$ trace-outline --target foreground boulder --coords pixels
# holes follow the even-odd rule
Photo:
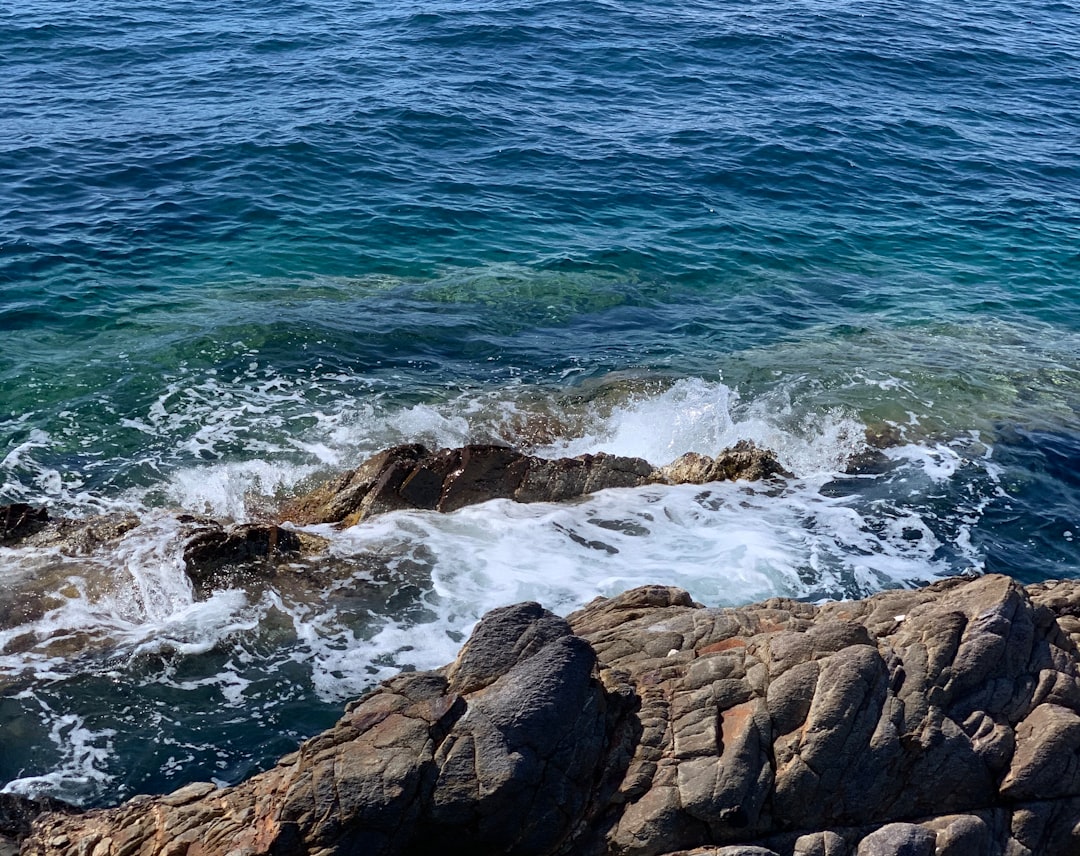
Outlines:
[[[1077,854],[1080,850],[1080,583],[1071,581],[1024,587],[1003,576],[947,580],[916,591],[890,591],[862,601],[815,606],[782,598],[735,609],[703,609],[682,590],[655,585],[596,602],[563,620],[530,603],[496,610],[481,621],[453,664],[438,671],[400,675],[352,705],[334,728],[308,741],[274,768],[232,788],[194,783],[174,793],[72,817],[52,813],[39,818],[22,847],[25,854],[168,854],[178,856],[221,854],[569,854],[779,856],[830,854],[841,856]]]
[[[654,467],[645,460],[602,453],[571,458],[544,459],[498,445],[475,445],[432,451],[419,444],[396,446],[378,453],[361,466],[284,505],[280,519],[299,524],[333,523],[349,527],[374,514],[403,509],[423,509],[447,512],[492,499],[509,499],[519,502],[560,502],[612,487],[636,487],[653,483],[676,484],[764,478],[784,472],[773,454],[744,440],[714,458],[690,452],[666,467]]]

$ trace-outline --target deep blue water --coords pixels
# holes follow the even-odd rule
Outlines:
[[[378,619],[442,626],[452,643],[475,617],[454,599],[494,606],[502,596],[550,599],[560,608],[676,567],[696,596],[718,604],[781,593],[813,599],[857,595],[950,573],[1008,572],[1024,580],[1080,575],[1080,5],[1070,2],[0,2],[0,501],[29,501],[70,514],[181,508],[237,518],[395,441],[497,440],[553,452],[604,448],[661,459],[747,437],[779,448],[802,481],[740,510],[720,494],[689,511],[679,495],[661,499],[679,531],[654,529],[616,570],[548,540],[549,588],[503,584],[522,539],[646,512],[627,506],[582,512],[575,522],[518,523],[505,509],[426,529],[430,552],[418,558],[403,533],[430,525],[404,519],[374,548],[400,598],[381,598]],[[330,720],[343,698],[390,669],[445,660],[442,648],[412,661],[404,646],[345,613],[247,591],[239,600],[201,606],[173,591],[152,609],[142,577],[143,559],[122,559],[140,594],[56,580],[90,580],[91,572],[57,559],[48,570],[0,551],[0,573],[55,596],[44,619],[0,630],[0,723],[17,735],[0,760],[0,780],[100,803],[202,777],[231,781]],[[899,445],[861,472],[842,473],[865,429],[892,431]],[[484,566],[490,602],[462,592],[461,569]],[[84,657],[50,643],[79,628],[99,640]],[[327,650],[369,642],[359,677]],[[256,698],[266,730],[247,734]],[[147,663],[146,639],[166,635]]]

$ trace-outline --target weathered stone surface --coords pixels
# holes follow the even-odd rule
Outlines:
[[[666,467],[654,468],[644,460],[601,453],[570,458],[542,459],[501,445],[475,445],[432,451],[416,443],[386,449],[364,462],[361,466],[282,506],[278,518],[300,524],[333,523],[349,527],[374,514],[407,508],[448,511],[492,499],[509,499],[520,502],[565,501],[611,487],[635,487],[651,483],[683,484],[740,479],[761,479],[784,472],[773,454],[744,441],[714,457],[689,453]]]
[[[857,856],[934,856],[937,838],[933,832],[919,825],[907,823],[893,823],[885,826],[866,836],[858,845]]]
[[[547,853],[558,849],[582,823],[607,806],[594,796],[605,791],[604,778],[620,779],[622,771],[607,758],[630,711],[628,692],[609,680],[614,691],[598,680],[596,655],[586,641],[572,634],[566,622],[530,603],[499,611],[480,624],[452,670],[399,676],[351,707],[335,728],[309,741],[272,770],[234,788],[220,790],[205,784],[191,785],[171,795],[128,803],[116,809],[90,812],[69,821],[55,814],[42,821],[24,851],[30,853],[250,853]],[[498,645],[498,663],[479,665],[478,652],[495,650]]]
[[[706,609],[679,589],[653,585],[594,602],[563,620],[530,603],[494,611],[480,623],[454,663],[440,671],[399,676],[348,708],[342,721],[267,772],[225,790],[204,784],[76,817],[46,815],[23,845],[26,854],[321,854],[566,854],[626,856],[865,856],[1080,853],[1080,659],[1068,621],[1080,611],[1080,582],[1023,587],[1005,576],[946,580],[917,591],[886,592],[863,601],[816,606],[780,598],[736,609]]]

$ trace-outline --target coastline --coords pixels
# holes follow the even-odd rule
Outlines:
[[[1023,587],[1007,577],[992,575],[820,606],[780,599],[738,608],[707,609],[675,587],[649,586],[595,602],[564,620],[531,603],[508,607],[485,616],[452,664],[435,671],[400,675],[349,706],[337,725],[280,760],[276,767],[232,788],[196,783],[164,797],[139,797],[117,808],[39,817],[21,849],[26,856],[73,854],[371,853],[688,854],[865,854],[1075,853],[1080,806],[1080,584],[1070,580]]]

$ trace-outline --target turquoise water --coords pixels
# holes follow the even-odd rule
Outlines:
[[[332,720],[342,700],[397,669],[444,663],[483,609],[530,597],[561,610],[639,582],[677,582],[709,604],[771,596],[846,597],[962,572],[1004,571],[1024,580],[1080,575],[1080,112],[1080,7],[1073,3],[661,3],[112,3],[92,9],[35,0],[0,7],[0,503],[27,500],[70,515],[132,510],[146,522],[116,552],[83,559],[0,550],[0,568],[16,598],[46,597],[40,614],[0,627],[1,778],[11,788],[100,804],[198,779],[234,781]],[[443,519],[401,514],[362,533],[335,533],[325,581],[303,592],[253,583],[199,600],[185,583],[168,512],[177,508],[241,519],[393,442],[503,441],[548,454],[608,449],[663,462],[690,448],[707,453],[745,436],[777,449],[796,478],[780,488],[622,493],[569,508],[486,507]],[[845,473],[867,429],[889,431],[898,443],[871,466]]]

